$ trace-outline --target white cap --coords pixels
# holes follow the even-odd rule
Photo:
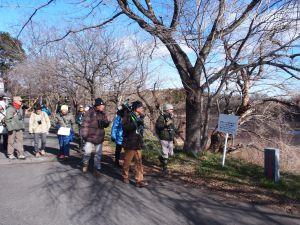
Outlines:
[[[164,103],[163,110],[165,111],[174,109],[173,105],[166,103],[165,105]]]
[[[62,105],[61,107],[61,111],[68,111],[68,106],[66,105]]]

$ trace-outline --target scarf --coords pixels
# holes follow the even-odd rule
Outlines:
[[[12,103],[14,108],[18,110],[21,108],[21,104],[19,104],[15,102]]]

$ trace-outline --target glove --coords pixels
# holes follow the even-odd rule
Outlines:
[[[137,126],[139,126],[137,127],[144,126],[144,121],[142,120],[137,120]]]
[[[173,121],[172,120],[169,120],[166,122],[166,126],[169,126],[173,124]]]

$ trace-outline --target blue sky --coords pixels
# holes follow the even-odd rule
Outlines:
[[[75,1],[62,0],[58,0],[38,12],[33,19],[33,22],[38,22],[39,25],[46,24],[51,27],[52,26],[60,30],[62,35],[71,25],[73,29],[84,26],[86,24],[96,24],[104,20],[113,13],[111,8],[106,8],[101,11],[96,11],[94,16],[89,16],[86,20],[81,18],[88,13],[88,9],[82,6],[75,5],[70,3]],[[19,32],[22,26],[34,10],[37,7],[48,1],[44,0],[0,0],[0,13],[1,17],[0,22],[0,31],[6,31],[10,33],[14,36]],[[152,68],[157,67],[160,69],[156,72],[161,80],[166,80],[168,83],[162,86],[167,87],[181,87],[182,85],[178,74],[167,52],[163,49],[158,49],[156,54],[161,56],[156,58],[152,64]],[[113,26],[108,26],[108,30],[112,31],[117,36],[124,38],[134,32],[138,32],[140,36],[144,37],[146,39],[151,40],[151,37],[144,31],[137,27],[137,25],[124,16],[113,22]],[[26,34],[26,28],[20,37],[21,41]],[[160,55],[161,51],[164,53]]]

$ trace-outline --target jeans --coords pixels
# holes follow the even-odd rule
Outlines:
[[[36,153],[40,151],[38,150],[45,150],[46,144],[47,133],[34,133],[34,149]],[[39,143],[41,139],[41,148],[39,148]]]
[[[60,150],[60,154],[65,156],[69,156],[70,154],[70,142],[71,142],[69,137],[68,136],[64,136],[58,135]]]
[[[101,166],[102,150],[102,143],[97,145],[90,142],[86,142],[84,148],[83,164],[86,164],[86,166],[89,162],[93,148],[94,146],[95,148],[94,166],[97,170],[101,170]]]

